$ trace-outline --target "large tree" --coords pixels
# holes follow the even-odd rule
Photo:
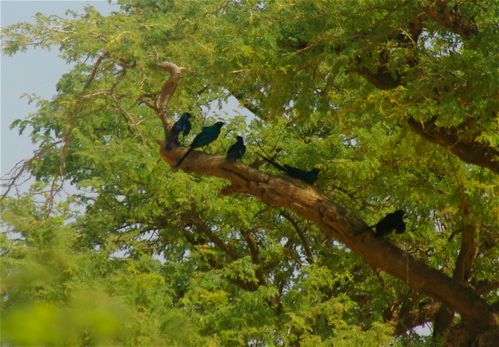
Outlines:
[[[120,10],[104,17],[89,6],[83,14],[70,19],[39,15],[35,24],[20,23],[3,28],[4,54],[13,54],[29,46],[58,47],[62,57],[75,66],[58,81],[58,93],[50,100],[36,100],[39,111],[14,124],[22,131],[27,127],[40,149],[14,171],[9,188],[26,172],[35,176],[38,182],[27,197],[3,200],[4,219],[19,238],[3,238],[6,285],[1,308],[8,318],[5,327],[11,342],[22,341],[13,316],[41,311],[40,301],[59,307],[77,308],[89,298],[77,294],[98,286],[115,310],[128,310],[129,338],[112,324],[106,336],[91,319],[81,334],[58,336],[51,341],[82,339],[88,343],[109,340],[126,344],[299,345],[384,344],[395,336],[399,344],[414,342],[413,327],[433,322],[433,342],[455,345],[493,345],[498,335],[497,175],[499,168],[497,105],[497,4],[489,1],[338,1],[326,0],[224,1],[122,0]],[[251,117],[229,117],[223,135],[204,152],[194,151],[177,170],[174,165],[187,149],[164,150],[164,141],[177,114],[187,110],[194,114],[194,132],[216,120],[205,112],[234,97]],[[323,169],[314,187],[280,175],[258,160],[257,151],[276,155],[280,161],[306,169]],[[47,272],[61,260],[46,247],[64,253],[73,268],[42,287],[16,279],[19,272],[39,265]],[[366,228],[396,208],[407,211],[408,233],[378,240]],[[222,156],[238,132],[246,138],[248,150],[242,163],[226,163]],[[62,182],[69,182],[79,191],[60,208],[53,204]],[[32,311],[19,311],[21,302],[32,302]],[[35,201],[47,184],[43,207]],[[142,316],[152,321],[147,328],[137,322]],[[72,215],[67,203],[80,205]],[[124,298],[125,304],[114,303],[115,297]],[[52,261],[41,262],[37,254]]]

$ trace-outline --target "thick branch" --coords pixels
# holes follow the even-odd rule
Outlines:
[[[461,230],[461,244],[460,249],[452,277],[465,285],[469,278],[474,257],[476,252],[475,237],[475,228],[472,222],[471,209],[463,186],[459,185],[460,207],[460,212],[462,217],[463,223]],[[451,325],[454,318],[454,312],[444,305],[442,305],[435,317],[433,333],[435,337],[444,333]]]
[[[435,123],[436,118],[421,124],[415,120],[409,119],[408,123],[413,130],[421,136],[430,141],[448,148],[451,152],[465,162],[488,168],[496,173],[499,173],[499,151],[495,148],[484,143],[476,141],[476,136],[465,138],[459,134],[466,134],[467,130],[456,127],[438,127]],[[473,20],[465,18],[457,5],[448,8],[449,0],[436,0],[426,7],[423,13],[418,14],[408,25],[409,39],[404,35],[397,35],[395,39],[403,46],[415,44],[423,30],[423,19],[427,17],[454,32],[464,37],[468,37],[478,33],[477,27]],[[404,76],[399,74],[399,71],[390,71],[387,67],[391,56],[382,50],[379,56],[380,66],[374,71],[361,65],[361,59],[357,58],[357,66],[352,69],[361,75],[378,89],[387,90],[393,89],[401,85]],[[407,57],[409,66],[413,67],[417,65],[417,58],[414,54]]]
[[[464,283],[469,279],[472,263],[476,253],[475,234],[475,227],[472,222],[470,212],[471,214],[469,203],[464,191],[464,187],[460,187],[461,202],[460,211],[463,219],[462,236],[460,249],[453,275],[455,279]]]
[[[479,282],[476,286],[476,292],[479,294],[487,294],[491,292],[499,289],[499,282]]]
[[[422,124],[412,119],[408,120],[409,125],[414,131],[430,141],[445,147],[462,160],[468,163],[478,165],[489,169],[496,173],[499,173],[499,151],[495,148],[476,141],[463,139],[458,136],[459,129],[455,127],[451,128],[439,127],[435,125],[435,118]]]
[[[458,5],[448,6],[450,1],[448,0],[436,0],[427,7],[426,12],[429,18],[454,33],[458,34],[464,38],[467,38],[478,33],[478,28],[474,20],[463,16]]]
[[[438,303],[432,302],[428,303],[421,307],[413,305],[412,301],[411,304],[406,307],[404,306],[396,319],[397,323],[395,330],[395,335],[399,336],[411,329],[432,320],[438,310],[440,305]]]
[[[367,227],[366,223],[311,187],[293,179],[274,176],[255,170],[240,163],[229,163],[219,156],[211,156],[194,150],[183,164],[182,169],[187,172],[218,177],[229,180],[232,184],[232,191],[248,194],[256,197],[264,203],[289,209],[317,225],[324,234],[341,242],[363,258],[365,262],[382,270],[400,279],[414,290],[426,293],[456,310],[464,318],[478,329],[493,328],[499,326],[499,318],[492,308],[469,288],[408,255],[384,239],[375,238],[371,233],[357,233]],[[180,147],[172,151],[165,151],[163,142],[159,142],[161,157],[173,167],[187,149]]]

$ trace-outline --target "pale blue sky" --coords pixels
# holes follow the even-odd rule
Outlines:
[[[70,69],[70,65],[58,57],[58,50],[55,48],[49,51],[38,49],[30,49],[26,52],[19,53],[12,57],[1,56],[1,172],[2,178],[19,161],[30,157],[34,148],[29,138],[29,132],[19,136],[17,130],[10,130],[9,126],[15,119],[24,117],[30,112],[34,112],[34,105],[28,105],[26,98],[20,98],[25,93],[33,93],[43,98],[51,98],[55,93],[55,86],[61,75]],[[67,9],[81,12],[85,6],[91,5],[104,14],[108,13],[117,8],[117,4],[110,4],[106,1],[5,1],[1,0],[1,27],[21,21],[32,22],[35,14],[39,12],[49,15],[55,15],[64,16]]]

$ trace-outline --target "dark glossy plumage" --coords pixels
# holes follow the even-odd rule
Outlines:
[[[240,136],[236,136],[237,141],[229,147],[229,148],[226,155],[226,160],[230,162],[234,162],[240,159],[244,156],[246,149],[243,138]]]
[[[320,169],[316,168],[309,171],[304,171],[304,170],[287,165],[286,164],[282,165],[278,163],[271,159],[265,157],[259,154],[263,159],[276,168],[282,171],[290,177],[294,178],[299,179],[309,184],[313,184],[317,180]]]
[[[220,133],[222,126],[226,123],[222,122],[217,122],[212,125],[207,127],[203,127],[201,132],[198,134],[196,136],[192,142],[188,150],[181,159],[177,162],[176,167],[180,166],[185,159],[190,153],[193,149],[201,147],[206,146],[217,139]]]
[[[390,233],[395,230],[398,235],[404,232],[406,228],[405,223],[403,220],[404,211],[400,210],[396,210],[396,211],[388,214],[383,218],[376,224],[374,225],[375,229],[374,236],[377,237],[382,237]]]
[[[173,149],[180,145],[178,139],[181,132],[184,137],[188,135],[191,129],[191,124],[189,119],[192,115],[188,112],[184,112],[180,118],[173,126],[169,134],[168,135],[167,142],[165,147],[167,151],[173,150]]]

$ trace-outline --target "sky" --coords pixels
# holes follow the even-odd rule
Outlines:
[[[29,138],[29,131],[20,136],[16,129],[11,130],[10,125],[15,119],[23,118],[35,110],[35,105],[29,105],[26,98],[20,98],[24,93],[35,94],[43,98],[49,99],[56,93],[55,86],[60,77],[72,67],[58,56],[58,49],[55,47],[50,50],[32,49],[17,54],[12,57],[1,55],[0,73],[1,77],[0,91],[1,97],[0,105],[1,125],[1,158],[0,162],[2,179],[16,163],[23,159],[30,158],[35,147]],[[67,9],[82,12],[85,6],[92,5],[103,14],[107,14],[119,7],[115,4],[111,4],[105,1],[8,1],[1,0],[1,19],[0,26],[2,27],[19,22],[33,22],[33,16],[39,12],[49,15],[55,15],[64,16]]]

